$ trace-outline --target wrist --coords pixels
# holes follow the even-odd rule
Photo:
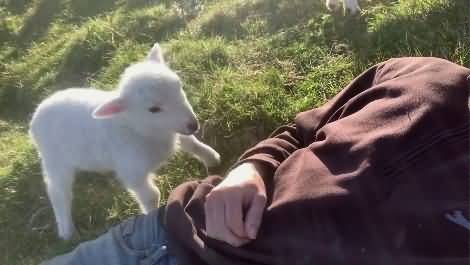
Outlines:
[[[242,166],[248,170],[250,170],[255,172],[262,178],[264,178],[266,176],[270,169],[269,166],[262,162],[254,160],[250,160],[250,161],[243,162],[243,163],[239,165]]]
[[[257,161],[247,161],[239,165],[240,172],[244,172],[240,175],[249,176],[256,185],[264,190],[265,190],[264,176],[263,175],[266,169],[264,164]]]

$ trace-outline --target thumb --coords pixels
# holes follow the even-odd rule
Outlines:
[[[245,230],[247,234],[250,239],[255,239],[257,235],[259,227],[261,223],[264,210],[266,203],[266,196],[261,194],[255,194],[252,201],[247,213],[245,220]]]

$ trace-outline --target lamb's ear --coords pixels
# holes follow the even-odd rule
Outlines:
[[[165,62],[163,56],[162,50],[159,44],[157,43],[155,43],[151,50],[149,52],[147,56],[147,59],[155,62],[164,64]]]
[[[112,99],[102,104],[95,109],[92,114],[93,118],[98,119],[106,119],[111,117],[126,110],[126,107],[123,99],[122,99],[118,97],[113,99]]]

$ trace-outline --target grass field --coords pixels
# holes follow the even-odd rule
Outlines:
[[[223,173],[243,150],[269,134],[275,127],[291,120],[297,112],[311,108],[324,102],[342,88],[357,74],[366,68],[385,59],[402,56],[437,56],[470,67],[470,9],[468,0],[408,0],[398,1],[362,0],[362,15],[352,16],[328,12],[321,1],[303,0],[244,0],[228,1],[195,0],[161,1],[128,0],[0,0],[0,254],[0,265],[36,264],[43,259],[69,250],[81,241],[95,237],[120,220],[138,212],[137,205],[114,179],[83,174],[76,182],[73,214],[81,235],[68,243],[58,240],[51,208],[45,193],[37,155],[28,138],[27,131],[31,113],[40,100],[57,90],[73,86],[92,86],[103,89],[112,89],[123,69],[130,63],[142,58],[155,41],[161,42],[170,66],[179,71],[189,98],[204,128],[200,137],[220,152],[224,161],[218,171]],[[171,189],[184,180],[203,177],[206,171],[197,161],[183,154],[178,154],[158,172],[157,182],[165,199]]]

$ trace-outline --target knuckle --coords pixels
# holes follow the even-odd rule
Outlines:
[[[215,202],[219,199],[220,195],[220,192],[217,191],[213,191],[211,192],[207,195],[206,196],[206,203],[207,203],[211,204]]]
[[[209,192],[206,196],[206,200],[210,200],[211,199],[217,195],[217,190],[214,190],[213,188],[213,190]]]
[[[255,183],[257,182],[251,181],[249,181],[244,184],[246,187],[249,187],[253,189],[255,189],[259,186]]]
[[[241,226],[236,224],[231,224],[233,225],[229,225],[229,229],[236,235],[240,235],[242,234],[242,230]]]
[[[256,193],[258,189],[257,185],[251,182],[247,183],[246,182],[243,186],[243,189],[247,191],[247,192]]]
[[[235,247],[237,247],[241,246],[241,242],[238,240],[234,238],[230,237],[231,238],[227,238],[226,242]]]
[[[213,207],[213,203],[210,199],[206,199],[205,204],[204,202],[204,207],[206,211],[212,209]]]
[[[241,231],[241,226],[240,222],[238,218],[242,218],[233,214],[229,214],[226,219],[227,227],[232,231],[236,233],[240,233]]]
[[[214,234],[211,228],[209,227],[207,227],[206,230],[206,235],[209,237],[214,238]]]
[[[206,232],[207,236],[212,238],[217,239],[218,236],[216,232],[210,227],[205,228],[207,229]]]
[[[236,225],[233,219],[235,218],[226,218],[226,221],[225,219],[228,228],[233,229],[235,226],[236,228]]]
[[[233,241],[231,245],[235,247],[239,247],[243,244],[241,242],[235,241],[234,242]]]
[[[256,194],[255,196],[255,200],[256,200],[261,204],[265,204],[267,201],[267,197],[263,194]]]
[[[236,203],[240,201],[242,196],[241,197],[241,193],[238,190],[234,189],[229,189],[231,190],[227,190],[227,191],[224,195],[225,198],[224,198],[226,202],[231,204]]]
[[[237,190],[237,186],[225,186],[223,187],[219,187],[219,189],[217,191],[222,194],[232,193],[233,192]]]
[[[217,208],[216,206],[216,202],[210,201],[206,201],[206,203],[204,205],[204,209],[206,213],[207,216],[205,217],[212,217],[214,212],[215,212]]]

